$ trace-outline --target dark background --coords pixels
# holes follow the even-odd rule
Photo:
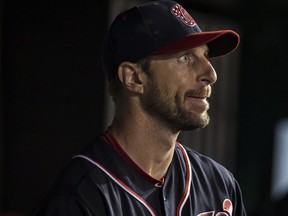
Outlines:
[[[104,107],[105,102],[103,74],[100,62],[100,48],[108,22],[108,11],[109,1],[91,1],[85,0],[76,2],[60,0],[56,2],[47,0],[37,1],[8,0],[1,3],[1,74],[1,84],[0,153],[0,214],[6,212],[28,215],[35,204],[46,191],[53,178],[73,156],[104,129]],[[288,90],[286,65],[288,61],[286,32],[288,28],[286,11],[288,6],[287,1],[245,0],[237,3],[237,7],[224,4],[213,4],[201,1],[192,5],[192,1],[177,1],[185,6],[204,12],[223,16],[236,22],[241,29],[241,70],[239,79],[238,132],[236,177],[241,186],[247,210],[249,216],[264,215],[270,210],[271,168],[275,125],[280,119],[288,117]]]

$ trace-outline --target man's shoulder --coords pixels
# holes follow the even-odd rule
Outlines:
[[[52,189],[53,192],[56,192],[61,194],[72,195],[77,192],[76,190],[86,181],[93,177],[93,173],[99,171],[95,165],[88,160],[84,159],[78,155],[75,155],[62,171],[59,174],[55,180]],[[97,137],[92,143],[88,144],[86,148],[80,153],[80,156],[85,155],[86,158],[90,158],[91,160],[96,161],[103,163],[109,156],[111,150],[108,144],[104,142],[101,138]]]
[[[191,165],[192,170],[195,176],[196,175],[203,176],[203,177],[211,179],[218,179],[220,178],[226,181],[234,181],[234,178],[231,172],[225,167],[224,166],[213,159],[212,158],[202,154],[197,151],[186,146],[183,146],[185,149],[189,158]]]
[[[71,212],[78,212],[76,211],[88,212],[87,208],[91,209],[92,204],[91,203],[90,198],[98,203],[98,208],[103,210],[101,205],[102,199],[97,186],[99,181],[105,182],[107,180],[104,175],[100,175],[101,171],[92,163],[78,156],[72,158],[70,162],[63,168],[50,187],[48,192],[34,211],[36,215],[65,215]],[[96,138],[93,142],[87,145],[81,153],[86,155],[94,160],[99,160],[102,162],[109,158],[109,147],[105,148],[106,143],[102,139]],[[56,210],[59,214],[54,214]],[[83,215],[74,213],[73,215]],[[43,210],[47,213],[42,214]]]

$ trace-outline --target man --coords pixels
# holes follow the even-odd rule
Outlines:
[[[163,0],[144,4],[124,12],[117,17],[110,28],[103,49],[103,64],[109,80],[111,94],[115,103],[115,115],[111,126],[79,155],[75,156],[70,164],[59,177],[40,207],[36,209],[34,215],[74,216],[115,215],[120,216],[141,215],[194,216],[230,215],[241,216],[246,215],[242,201],[240,189],[232,174],[216,162],[178,143],[177,138],[180,131],[206,127],[209,122],[208,110],[209,104],[207,100],[211,93],[211,85],[216,82],[217,76],[208,58],[226,54],[233,51],[239,45],[239,35],[233,31],[228,30],[209,32],[202,32],[195,21],[182,6],[175,2]]]

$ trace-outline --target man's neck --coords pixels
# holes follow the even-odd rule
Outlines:
[[[168,169],[173,157],[175,147],[176,139],[179,133],[173,133],[167,129],[163,128],[159,128],[159,125],[151,124],[151,122],[143,120],[124,121],[115,118],[110,128],[110,132],[115,138],[118,142],[121,147],[134,162],[145,172],[152,177],[159,180],[164,177]]]

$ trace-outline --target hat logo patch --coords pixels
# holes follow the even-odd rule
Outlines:
[[[191,16],[181,5],[177,4],[175,4],[171,9],[171,13],[175,16],[180,18],[182,22],[183,22],[187,25],[192,27],[192,26],[196,25],[196,22],[195,21]]]

